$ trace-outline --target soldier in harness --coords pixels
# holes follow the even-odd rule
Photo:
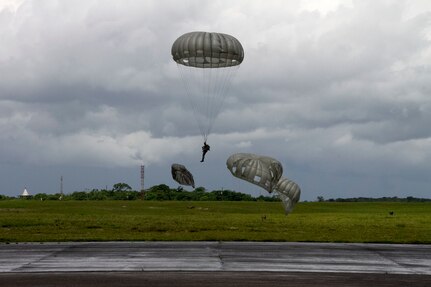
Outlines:
[[[205,157],[206,153],[210,150],[210,147],[206,142],[205,140],[203,147],[202,145],[202,157],[201,162],[204,162]]]

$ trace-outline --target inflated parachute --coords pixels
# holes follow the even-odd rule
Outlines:
[[[270,157],[257,155],[248,153],[238,153],[230,156],[227,160],[227,167],[234,176],[252,183],[261,187],[271,193],[282,176],[283,170],[282,166],[280,162]]]
[[[220,33],[200,32],[190,32],[181,36],[173,43],[171,51],[172,56],[177,65],[201,133],[205,142],[210,133],[215,120],[219,113],[231,82],[231,80],[239,66],[242,62],[244,57],[244,51],[240,42],[232,36]]]
[[[193,175],[190,173],[184,165],[178,164],[174,163],[176,164],[172,164],[171,168],[172,178],[177,182],[182,185],[187,185],[191,186],[195,189]]]
[[[277,184],[273,190],[276,194],[277,193],[279,197],[282,201],[286,215],[290,213],[293,209],[294,205],[299,201],[301,192],[300,188],[296,183],[285,177],[281,177]]]

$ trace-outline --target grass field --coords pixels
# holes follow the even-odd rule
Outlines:
[[[0,202],[0,242],[94,241],[145,240],[170,240],[181,241],[200,240],[211,241],[215,240],[232,241],[297,241],[320,242],[368,242],[391,243],[431,243],[431,203],[329,203],[325,202],[299,203],[291,214],[285,216],[280,202],[233,202],[125,201],[51,201],[5,200]]]

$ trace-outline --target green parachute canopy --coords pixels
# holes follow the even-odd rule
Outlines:
[[[227,167],[234,176],[262,187],[270,193],[273,192],[281,199],[286,215],[287,215],[293,210],[294,206],[299,200],[301,191],[298,185],[288,178],[282,176],[283,168],[280,162],[270,157],[247,153],[238,153],[230,156],[227,160]]]
[[[270,157],[257,155],[249,153],[237,153],[230,156],[227,160],[227,167],[234,176],[259,186],[271,193],[281,177],[283,172],[283,168],[280,162]]]
[[[299,201],[301,192],[300,188],[296,183],[291,180],[287,178],[282,176],[273,190],[274,192],[278,194],[278,196],[282,201],[286,215],[290,213],[293,209],[295,204]]]
[[[174,163],[171,167],[171,171],[172,177],[175,181],[182,185],[186,185],[191,186],[195,188],[193,176],[187,169],[184,165]]]
[[[242,63],[244,56],[244,51],[240,42],[233,36],[221,33],[201,32],[190,32],[181,36],[173,43],[171,51],[174,61],[181,65],[199,68],[219,68],[235,66]]]

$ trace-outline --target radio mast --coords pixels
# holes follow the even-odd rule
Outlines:
[[[63,176],[61,176],[60,179],[60,200],[64,199],[63,198]]]
[[[145,166],[143,165],[141,165],[140,170],[140,190],[142,194],[142,199],[144,199],[144,180],[145,170]]]

